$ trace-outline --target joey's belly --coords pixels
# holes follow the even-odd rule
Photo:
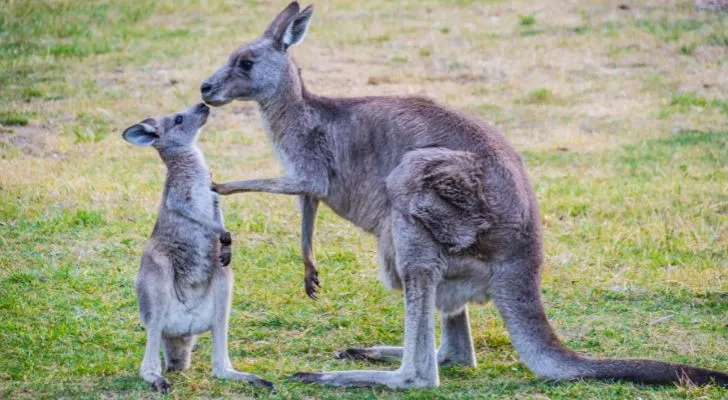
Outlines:
[[[212,294],[211,294],[198,299],[193,306],[188,305],[193,301],[188,300],[186,304],[173,299],[165,316],[165,322],[163,330],[164,335],[173,337],[200,334],[210,330],[215,316],[215,307]]]

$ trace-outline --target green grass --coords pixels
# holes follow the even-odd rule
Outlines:
[[[360,3],[351,0],[319,5],[305,43],[293,49],[310,91],[336,95],[425,94],[494,123],[523,154],[542,210],[545,239],[544,299],[553,326],[570,348],[600,357],[646,357],[728,370],[728,201],[726,161],[728,157],[728,89],[720,78],[727,51],[724,20],[682,4],[661,3],[641,10],[637,20],[628,13],[614,14],[614,4],[549,1],[535,8],[529,3],[457,1],[401,2],[376,0],[364,14]],[[170,113],[199,101],[199,82],[225,61],[231,50],[258,34],[283,3],[211,0],[117,2],[54,0],[44,2],[8,0],[0,8],[0,260],[0,398],[153,398],[137,375],[146,337],[139,321],[133,285],[141,252],[153,226],[165,172],[154,150],[132,147],[119,138],[124,128],[149,116]],[[234,366],[276,382],[279,392],[274,396],[238,383],[210,379],[210,336],[203,335],[190,372],[167,375],[175,387],[169,398],[346,398],[367,399],[570,398],[723,399],[728,393],[720,388],[662,387],[606,382],[547,382],[536,377],[519,362],[500,317],[492,306],[472,306],[471,313],[478,368],[442,368],[440,389],[432,390],[342,389],[300,385],[283,379],[296,371],[397,367],[393,365],[333,360],[332,351],[351,346],[401,343],[403,320],[402,294],[385,290],[377,281],[375,242],[324,207],[318,220],[316,250],[323,288],[319,302],[304,297],[295,198],[250,193],[223,199],[227,227],[236,236],[232,266],[236,273],[229,349]],[[251,104],[239,103],[215,110],[199,141],[217,180],[278,175],[280,171]],[[38,144],[43,151],[19,151]],[[522,22],[538,11],[538,21]]]
[[[27,113],[22,112],[14,110],[10,110],[6,111],[0,111],[0,125],[8,125],[23,126],[28,125],[29,121]]]

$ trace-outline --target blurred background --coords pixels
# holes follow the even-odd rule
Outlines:
[[[310,92],[332,96],[421,94],[476,116],[499,128],[524,156],[542,208],[546,244],[545,299],[552,323],[571,348],[604,357],[650,357],[728,371],[728,13],[696,8],[694,1],[565,1],[376,0],[370,1],[318,1],[306,40],[292,49]],[[165,172],[155,151],[137,148],[121,140],[122,129],[149,116],[167,114],[199,102],[199,85],[236,47],[257,37],[287,1],[159,0],[120,1],[0,0],[0,398],[151,398],[137,373],[145,345],[133,288],[141,252],[154,224]],[[548,383],[537,378],[519,363],[499,316],[491,306],[470,308],[479,367],[442,369],[442,388],[425,392],[376,389],[331,389],[282,382],[282,377],[301,370],[397,367],[333,359],[332,350],[358,345],[398,344],[402,337],[401,293],[387,291],[378,283],[374,241],[326,209],[319,215],[316,249],[323,288],[319,302],[311,302],[303,292],[303,268],[298,251],[298,214],[295,198],[250,193],[224,198],[222,203],[235,243],[232,266],[237,273],[230,337],[233,365],[277,382],[279,398],[676,398],[726,398],[725,389],[680,387],[653,388],[625,383]],[[274,176],[281,172],[262,130],[254,103],[237,102],[214,111],[199,141],[217,181]],[[205,336],[188,372],[171,376],[176,398],[269,396],[241,383],[210,380],[209,338]]]

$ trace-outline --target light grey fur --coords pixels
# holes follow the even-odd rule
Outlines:
[[[298,43],[313,13],[310,6],[300,12],[295,1],[276,17],[261,38],[233,52],[225,65],[201,84],[202,100],[217,107],[235,100],[252,100],[258,103],[266,131],[286,172],[283,177],[221,183],[214,188],[221,194],[255,191],[304,196],[325,202],[337,214],[377,237],[381,276],[389,286],[404,289],[405,317],[403,348],[381,347],[343,351],[340,355],[382,359],[401,358],[401,367],[394,371],[349,371],[295,374],[293,379],[330,385],[351,386],[382,384],[391,387],[431,387],[439,385],[438,362],[476,365],[466,305],[470,302],[481,303],[493,299],[504,319],[520,358],[534,372],[549,379],[624,379],[650,383],[678,382],[686,378],[697,384],[728,383],[728,374],[683,365],[644,360],[595,360],[577,354],[562,345],[547,321],[541,299],[542,239],[538,205],[520,156],[494,128],[463,114],[419,97],[326,98],[309,93],[304,87],[295,63],[287,54],[288,43]],[[443,314],[443,337],[439,351],[435,348],[434,321],[435,308]],[[312,227],[303,226],[304,259],[311,241]],[[315,208],[302,208],[304,225],[311,224]]]
[[[159,354],[160,346],[164,346],[166,370],[181,371],[189,367],[196,335],[212,330],[212,373],[217,378],[240,380],[272,389],[272,384],[254,375],[234,370],[229,359],[227,345],[228,322],[232,297],[233,271],[227,267],[230,261],[230,235],[225,229],[217,195],[210,190],[211,182],[210,173],[201,152],[195,144],[197,135],[209,115],[209,108],[202,103],[185,111],[155,119],[148,119],[125,130],[124,139],[138,145],[153,145],[167,166],[167,174],[162,202],[153,232],[143,252],[141,265],[136,284],[141,319],[147,331],[147,342],[140,372],[141,377],[155,390],[166,393],[171,385],[163,378]]]

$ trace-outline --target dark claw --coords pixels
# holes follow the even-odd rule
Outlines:
[[[226,267],[230,265],[231,261],[232,255],[230,251],[226,251],[228,252],[221,252],[220,257],[220,261],[223,267]]]
[[[277,390],[273,384],[272,382],[263,379],[259,379],[259,380],[251,382],[250,383],[255,386],[267,389],[273,392],[277,392]]]
[[[365,354],[365,350],[354,348],[347,349],[335,352],[335,358],[338,359],[364,360],[367,358]]]
[[[304,279],[305,287],[306,294],[313,300],[318,300],[317,293],[319,292],[320,284],[318,277],[318,274],[315,270],[312,275],[307,274]]]
[[[150,388],[154,391],[156,391],[166,395],[167,394],[168,394],[171,387],[171,386],[166,380],[162,378],[163,379],[159,379],[154,382],[150,384]]]
[[[232,244],[232,240],[230,232],[226,232],[220,235],[220,243],[224,246],[229,246]]]
[[[287,380],[292,381],[296,381],[309,384],[314,383],[318,383],[320,380],[320,375],[322,374],[317,373],[303,372],[299,372],[286,378]]]

